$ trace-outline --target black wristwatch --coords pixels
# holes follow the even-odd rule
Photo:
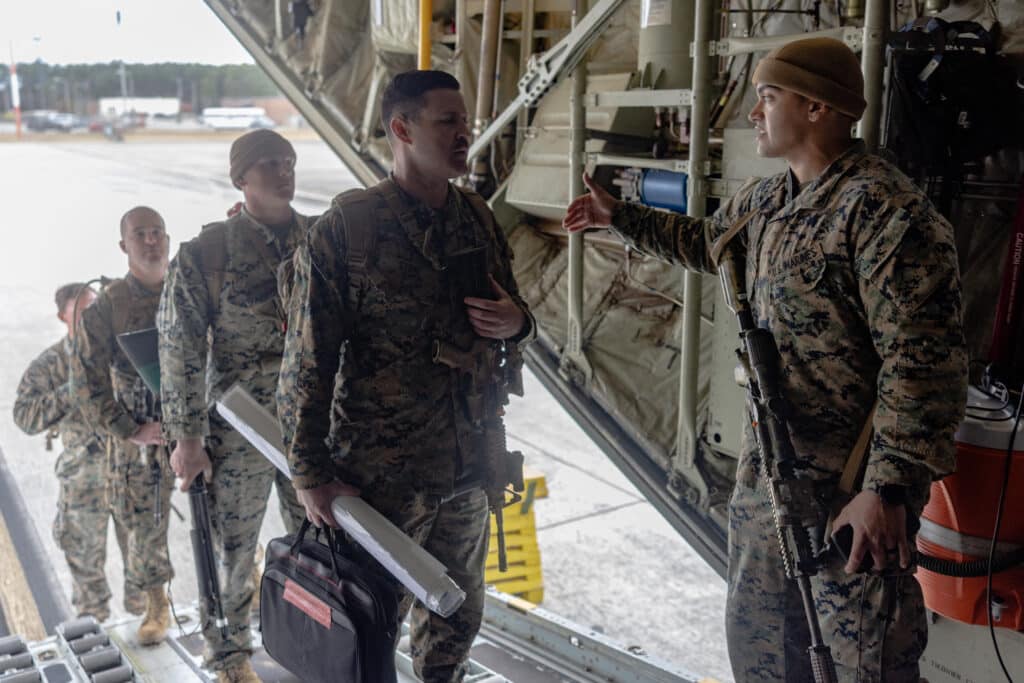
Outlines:
[[[876,491],[884,503],[890,505],[905,505],[907,502],[907,486],[888,484],[879,487]]]

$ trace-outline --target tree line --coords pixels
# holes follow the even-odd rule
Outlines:
[[[208,106],[218,106],[222,98],[276,96],[279,92],[270,79],[256,65],[214,65],[191,63],[162,63],[158,64],[125,64],[125,89],[128,97],[178,97],[185,107],[197,112]],[[17,64],[17,71],[20,83],[21,106],[23,110],[50,109],[82,114],[87,111],[88,102],[101,98],[122,96],[121,63],[52,65],[38,61],[33,63]],[[4,68],[0,74],[0,112],[11,109],[9,74]]]

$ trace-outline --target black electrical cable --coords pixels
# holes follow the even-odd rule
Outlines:
[[[993,561],[981,559],[960,562],[921,553],[918,554],[918,565],[922,568],[941,575],[959,578],[979,578],[988,576],[990,573],[995,574],[1014,568],[1024,563],[1024,546],[997,558]]]
[[[989,631],[996,657],[1008,682],[1013,683],[1013,679],[1008,671],[1001,654],[995,634],[993,620],[992,587],[993,574],[992,567],[999,534],[1014,455],[1014,449],[1018,427],[1019,427],[1024,406],[1024,386],[1022,386],[1015,417],[1014,426],[1009,439],[1004,467],[1004,477],[998,503],[996,518],[988,556],[989,569],[986,581],[986,600]]]

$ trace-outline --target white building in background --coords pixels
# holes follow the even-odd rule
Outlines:
[[[107,117],[117,117],[127,113],[132,113],[150,116],[177,116],[180,112],[180,100],[175,97],[131,97],[127,98],[117,97],[99,98],[99,115]]]
[[[204,125],[217,129],[233,129],[270,128],[275,126],[275,122],[267,116],[265,109],[260,107],[241,106],[243,107],[209,107],[203,109],[201,118]]]

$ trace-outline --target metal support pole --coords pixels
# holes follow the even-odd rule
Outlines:
[[[480,54],[480,65],[478,74],[475,113],[473,129],[474,140],[490,125],[496,88],[495,73],[499,58],[500,36],[503,26],[502,0],[484,0]],[[487,177],[491,174],[489,146],[480,150],[476,158],[469,159],[474,188],[478,191],[487,184]]]
[[[562,372],[578,382],[588,382],[592,374],[592,370],[584,354],[582,337],[584,324],[583,304],[584,264],[584,233],[580,231],[569,235],[569,264],[567,338],[562,364]],[[582,172],[583,174],[586,131],[586,115],[584,102],[587,84],[587,64],[585,56],[575,68],[571,76],[570,116],[569,202],[583,193]],[[573,29],[586,11],[585,0],[575,0],[572,18]]]
[[[20,140],[22,135],[22,128],[20,98],[20,85],[16,70],[16,65],[13,50],[13,43],[10,44],[10,98],[12,109],[14,110],[15,120],[16,139]]]
[[[520,77],[526,72],[529,59],[533,52],[535,16],[535,0],[523,0],[523,7],[521,23],[522,32],[520,46]],[[527,108],[522,108],[517,116],[516,135],[516,154],[521,151],[529,119]]]
[[[431,58],[431,35],[433,4],[432,0],[419,0],[419,34],[418,57],[417,68],[421,70],[426,70],[430,69],[432,65]]]
[[[865,84],[865,96],[867,107],[858,125],[858,136],[864,140],[868,149],[874,151],[878,146],[880,139],[881,113],[882,107],[884,60],[884,43],[887,27],[889,8],[888,0],[867,0],[866,11],[863,33],[862,70]]]
[[[702,219],[706,213],[708,143],[710,120],[712,60],[710,49],[713,30],[714,0],[697,0],[694,25],[693,98],[691,114],[687,216]],[[687,270],[684,275],[684,296],[681,329],[681,366],[679,400],[679,415],[676,470],[693,471],[697,456],[697,388],[701,329],[702,277],[699,273]],[[699,476],[693,476],[688,481],[698,487],[700,499],[705,500],[708,495],[707,487],[702,485]]]
[[[275,0],[274,4],[275,14],[275,40],[274,45],[277,46],[284,38],[284,24],[285,4],[286,0]]]

